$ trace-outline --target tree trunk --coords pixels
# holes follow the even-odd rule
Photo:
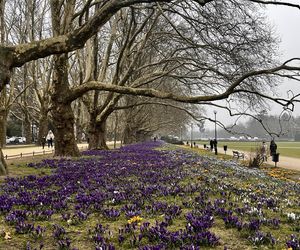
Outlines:
[[[70,104],[56,103],[53,106],[53,114],[52,112],[53,120],[53,124],[55,129],[54,133],[55,137],[54,139],[55,143],[55,156],[80,156],[79,150],[77,146],[74,134],[74,116],[73,111]]]
[[[4,89],[5,85],[9,84],[9,83],[11,76],[12,73],[10,67],[12,61],[12,57],[10,49],[5,47],[0,47],[0,92]]]
[[[124,135],[123,138],[124,136],[123,142],[125,145],[128,144],[136,143],[137,142],[135,130],[131,128],[127,125],[126,126],[124,131]]]
[[[24,128],[24,135],[26,139],[26,143],[29,144],[33,142],[32,128],[31,124],[32,125],[30,121],[29,117],[26,111],[25,111]]]
[[[76,111],[77,111],[75,123],[76,129],[76,139],[77,143],[81,143],[82,141],[83,129],[81,123],[81,102],[82,101],[78,100],[78,105],[76,105]]]
[[[118,114],[116,111],[115,115],[115,119],[114,130],[114,150],[116,148],[117,136],[118,124],[119,126],[118,121]]]
[[[7,116],[8,112],[6,111],[4,107],[0,107],[0,175],[7,175],[8,173],[7,165],[4,158],[2,150],[4,143],[6,144],[6,130]],[[5,64],[6,62],[6,58],[7,60],[9,56],[5,51],[7,50],[4,48],[0,48],[0,95],[4,95],[7,93],[1,93],[4,88],[5,88],[5,84],[8,84],[11,74],[11,70],[9,69],[9,65]],[[4,16],[5,2],[4,0],[0,0],[0,41],[3,45],[4,44],[5,38],[5,23]]]
[[[9,64],[10,66],[11,61],[11,57],[9,53],[7,53],[9,49],[1,47],[0,48],[0,94],[5,87],[5,85],[9,83],[11,75],[11,70]],[[0,145],[0,175],[7,175],[8,173],[7,165],[4,158],[2,150],[2,148]],[[5,121],[6,121],[6,119],[2,119],[2,116],[0,120]],[[3,38],[4,37],[1,37],[1,41]]]
[[[0,106],[0,148],[3,148],[6,144],[6,138],[7,122],[7,112],[3,107],[3,110]]]
[[[80,154],[79,150],[76,143],[74,131],[74,122],[75,120],[73,111],[70,103],[64,102],[65,97],[69,95],[70,92],[68,82],[68,66],[67,62],[68,58],[66,53],[65,55],[56,56],[55,61],[53,81],[53,85],[54,87],[52,97],[52,113],[54,129],[55,152],[55,156],[79,156]]]
[[[7,111],[1,107],[0,108],[0,175],[7,175],[8,173],[7,164],[6,164],[2,150],[2,148],[5,142],[6,134],[6,129],[7,115]],[[4,72],[3,67],[3,66],[0,59],[0,93],[4,88],[5,84],[8,83],[9,79],[9,77],[1,74]],[[0,57],[1,59],[1,54]]]
[[[151,140],[151,135],[145,131],[136,131],[136,142],[142,142]]]
[[[6,175],[8,174],[8,170],[7,165],[5,161],[4,156],[2,150],[2,148],[0,148],[0,175]]]
[[[106,119],[103,121],[93,121],[93,119],[92,118],[90,122],[89,133],[89,149],[96,149],[103,150],[107,150],[109,149],[106,143]]]
[[[42,138],[47,136],[48,128],[48,117],[47,112],[43,109],[40,110],[39,125],[39,130],[37,142],[38,145],[42,145]]]

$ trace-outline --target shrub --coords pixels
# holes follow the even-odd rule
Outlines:
[[[257,147],[254,152],[252,152],[250,153],[250,157],[248,165],[249,168],[260,168],[262,166],[263,162],[264,162],[262,153],[261,152],[259,147]]]

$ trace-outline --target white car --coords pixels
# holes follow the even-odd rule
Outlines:
[[[17,138],[19,141],[19,143],[26,143],[26,138],[24,137],[17,137]]]
[[[13,136],[7,139],[7,143],[15,143],[17,139],[17,137]]]
[[[26,138],[24,137],[19,137],[13,136],[7,140],[7,143],[12,143],[13,145],[13,143],[17,144],[18,143],[26,143]]]

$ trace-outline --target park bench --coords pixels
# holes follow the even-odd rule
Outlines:
[[[244,153],[243,153],[236,151],[232,151],[233,153],[233,158],[237,158],[237,159],[241,158],[244,159],[245,157]]]

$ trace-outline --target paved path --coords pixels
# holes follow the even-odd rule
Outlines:
[[[21,155],[22,152],[22,156],[28,156],[45,154],[50,154],[54,152],[54,148],[48,148],[47,144],[44,149],[40,146],[36,146],[32,144],[30,145],[19,145],[7,146],[6,148],[2,148],[2,151],[5,157],[7,155],[8,157]],[[85,150],[88,148],[88,144],[86,143],[78,143],[77,145],[80,151],[81,150]],[[113,141],[110,141],[106,142],[107,145],[113,147],[114,143]],[[118,140],[117,142],[117,146],[119,146],[120,142]]]
[[[277,167],[300,171],[300,158],[295,158],[283,156],[279,156],[279,162],[277,163]],[[247,160],[248,159],[249,159],[251,153],[247,151],[233,149],[234,151],[238,151],[244,153]],[[268,156],[268,158],[267,163],[271,165],[275,166],[275,164],[272,160],[271,156]],[[224,153],[225,153],[224,149],[220,147],[218,147],[218,152],[223,154]],[[228,149],[227,151],[227,155],[231,155],[232,156],[233,154],[231,149]]]
[[[30,145],[15,145],[13,146],[9,146],[5,148],[2,149],[3,153],[5,158],[9,159],[21,157],[21,153],[22,155],[22,157],[29,156],[46,154],[50,154],[54,152],[54,148],[48,148],[46,145],[44,149],[40,146]],[[87,149],[88,144],[86,144],[82,143],[84,144],[78,144],[79,149],[82,150]]]
[[[44,149],[40,146],[30,145],[15,145],[13,146],[9,146],[5,148],[2,149],[4,156],[4,157],[8,159],[17,158],[21,157],[21,155],[22,153],[22,157],[29,156],[38,155],[49,154],[53,153],[54,148],[48,148],[46,145]],[[78,144],[79,151],[80,150],[85,150],[88,148],[88,144],[86,143],[80,143],[82,144]],[[114,144],[115,143],[110,141],[106,143],[109,146]]]

